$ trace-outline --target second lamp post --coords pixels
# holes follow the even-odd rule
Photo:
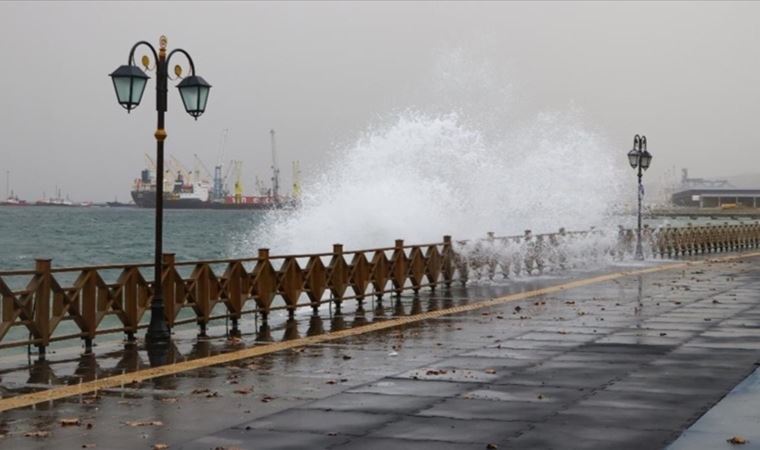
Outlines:
[[[637,216],[638,222],[637,228],[636,259],[640,260],[644,259],[641,239],[642,225],[642,205],[643,187],[642,180],[643,172],[649,168],[653,156],[647,150],[647,143],[646,136],[636,134],[634,138],[633,148],[627,154],[630,165],[634,169],[638,169],[638,212]]]
[[[155,204],[155,251],[153,295],[151,302],[151,317],[145,341],[152,344],[169,342],[170,338],[170,331],[167,325],[163,298],[162,275],[163,271],[162,262],[163,177],[164,141],[167,136],[164,126],[164,116],[167,109],[168,75],[169,60],[177,53],[181,53],[188,59],[191,75],[185,78],[177,85],[186,111],[196,120],[205,110],[211,85],[195,74],[195,66],[189,54],[184,49],[175,49],[167,54],[167,38],[161,35],[158,53],[148,41],[138,41],[132,48],[129,54],[127,65],[122,65],[110,74],[113,82],[119,104],[126,109],[128,113],[139,105],[149,76],[135,64],[134,56],[136,48],[143,45],[150,49],[154,58],[156,74],[156,92],[157,128],[154,134],[157,144]],[[178,79],[183,72],[178,64],[173,70]],[[143,56],[141,63],[148,69],[150,61],[147,56]]]

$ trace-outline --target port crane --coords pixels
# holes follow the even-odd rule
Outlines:
[[[274,128],[270,130],[271,141],[272,163],[272,195],[274,199],[275,203],[279,203],[279,170],[277,162],[275,131]]]
[[[199,157],[197,153],[194,154],[196,168],[195,170],[197,179],[200,179],[198,167],[201,167],[205,173],[207,177],[212,178],[211,174],[208,168],[202,161]]]
[[[229,129],[225,127],[222,131],[220,138],[220,146],[216,164],[214,167],[214,172],[212,194],[212,199],[219,200],[225,196],[224,187],[226,177],[222,178],[222,162],[229,134]]]
[[[300,167],[300,163],[297,159],[292,162],[292,177],[293,181],[292,188],[292,197],[296,200],[300,199],[301,191],[301,185],[300,178],[301,174]]]

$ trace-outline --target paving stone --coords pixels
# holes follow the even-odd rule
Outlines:
[[[372,438],[362,437],[350,441],[330,448],[337,450],[386,450],[390,449],[407,450],[482,450],[485,448],[483,444],[475,443],[458,443],[446,442],[435,440],[412,440],[381,438]]]
[[[601,427],[590,425],[583,426],[565,425],[544,422],[541,426],[504,443],[504,448],[513,448],[523,450],[533,449],[548,450],[627,450],[658,449],[663,447],[673,437],[673,431],[636,430],[624,428]]]
[[[673,430],[678,432],[698,418],[694,412],[684,408],[680,409],[654,409],[648,408],[644,409],[627,407],[621,408],[581,405],[574,405],[559,412],[555,418],[554,422],[581,428],[591,424],[598,427],[614,427],[641,430]]]
[[[441,401],[441,397],[427,397],[407,395],[392,395],[357,393],[351,393],[347,392],[313,402],[303,406],[304,409],[318,409],[340,411],[360,411],[376,413],[403,414],[410,414],[428,408],[434,404]]]
[[[443,369],[439,367],[424,367],[415,369],[397,375],[393,378],[405,378],[417,380],[441,380],[453,382],[478,383],[488,382],[512,373],[511,371],[503,368],[495,369],[480,369],[476,370],[462,369]]]
[[[407,416],[400,420],[386,425],[369,434],[369,437],[386,437],[399,439],[422,440],[436,440],[449,442],[478,443],[485,445],[506,440],[517,435],[520,431],[528,429],[531,425],[526,422],[510,422],[486,420],[462,420],[434,417]]]
[[[375,414],[353,411],[331,411],[300,409],[291,409],[236,427],[241,428],[249,427],[254,429],[319,433],[327,434],[332,433],[359,435],[365,434],[397,418],[397,416],[386,414]]]
[[[454,398],[445,400],[417,413],[418,416],[429,416],[444,417],[456,419],[484,419],[504,421],[524,421],[535,422],[555,413],[560,404],[548,402],[522,402],[485,400],[462,398]]]
[[[373,393],[389,395],[405,395],[428,396],[445,397],[456,396],[473,388],[472,383],[456,383],[444,381],[431,381],[395,378],[386,378],[370,384],[357,387],[347,391],[354,393]]]
[[[491,384],[482,388],[467,392],[461,395],[462,398],[467,398],[497,401],[536,402],[542,403],[546,402],[551,403],[571,403],[589,395],[593,391],[576,388],[563,388],[547,386],[532,386],[501,384],[502,385]]]
[[[326,449],[347,442],[348,436],[329,436],[324,434],[302,433],[296,433],[276,431],[228,429],[178,446],[179,449],[188,450],[231,449],[235,448],[246,449],[287,450],[318,449]]]

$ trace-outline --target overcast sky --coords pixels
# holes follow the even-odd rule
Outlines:
[[[140,39],[157,43],[160,34],[167,34],[170,48],[183,47],[194,57],[197,71],[213,85],[207,111],[196,123],[184,112],[176,89],[170,89],[166,150],[191,166],[196,152],[210,168],[217,162],[221,129],[231,130],[225,159],[243,159],[247,192],[254,174],[269,177],[269,128],[277,129],[284,184],[290,183],[290,160],[300,159],[303,172],[317,169],[335,146],[352,140],[364,129],[397,109],[426,107],[436,102],[435,91],[424,89],[439,75],[441,55],[456,53],[490,70],[500,86],[511,90],[515,95],[514,116],[527,119],[542,111],[580,110],[586,123],[621,151],[621,165],[635,133],[645,133],[655,158],[648,177],[659,178],[674,168],[689,167],[694,176],[719,176],[755,172],[760,158],[760,3],[569,3],[341,2],[337,3],[71,2],[1,2],[0,7],[0,90],[0,172],[4,197],[6,169],[11,171],[11,184],[21,197],[33,201],[52,194],[57,184],[75,200],[128,200],[131,183],[145,165],[143,153],[154,154],[155,108],[152,80],[140,107],[129,115],[117,105],[108,73],[125,62],[131,45]]]

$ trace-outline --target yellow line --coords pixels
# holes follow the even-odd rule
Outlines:
[[[723,262],[759,256],[760,252],[754,252],[717,258],[655,266],[650,268],[612,273],[530,291],[513,294],[492,299],[425,313],[391,319],[337,332],[254,347],[208,357],[157,367],[105,378],[76,385],[66,386],[0,399],[0,412],[26,407],[41,403],[89,393],[104,389],[131,384],[150,379],[273,353],[281,351],[373,332],[448,315],[461,313],[544,295],[612,280],[623,277],[684,268],[712,262]]]

